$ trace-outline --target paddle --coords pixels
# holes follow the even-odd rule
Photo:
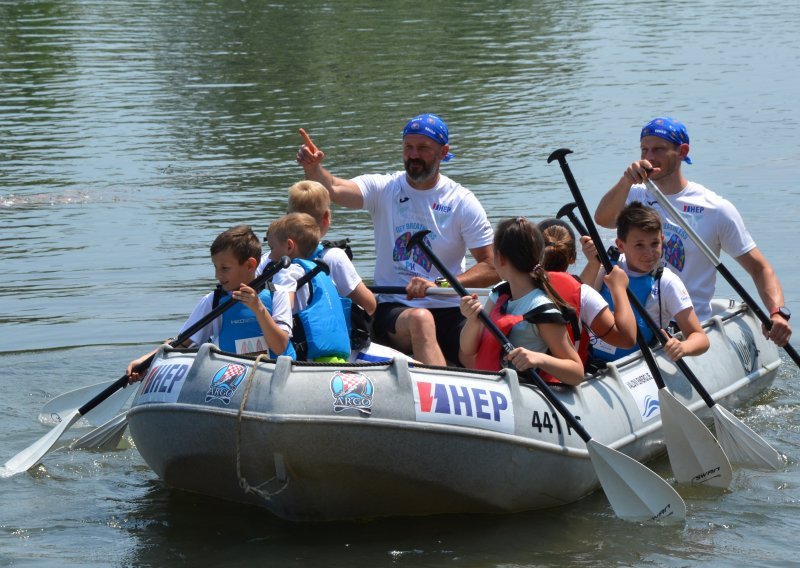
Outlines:
[[[615,513],[622,519],[631,521],[654,520],[684,520],[686,513],[685,503],[673,488],[656,474],[635,460],[594,440],[536,372],[530,370],[520,373],[535,383],[540,391],[584,441],[590,458],[600,482]],[[455,290],[462,296],[468,295],[467,291],[435,254],[423,239],[430,231],[420,231],[411,236],[407,246],[409,250],[416,246],[422,250]],[[515,348],[483,309],[479,314],[480,321],[495,335],[507,354]]]
[[[72,442],[69,447],[71,449],[77,449],[99,451],[112,451],[117,449],[122,436],[127,427],[127,412],[123,412],[118,414],[100,426],[94,429],[80,438]]]
[[[556,218],[560,219],[565,216],[569,218],[573,225],[578,231],[581,236],[588,235],[588,231],[581,221],[579,217],[574,213],[574,209],[579,205],[574,202],[563,205],[556,214]]]
[[[367,288],[375,294],[391,294],[406,295],[406,288],[403,286],[379,286],[371,285]],[[455,295],[459,293],[452,288],[448,287],[430,287],[426,289],[426,295]],[[466,288],[468,294],[487,295],[492,292],[490,288]]]
[[[25,471],[34,465],[49,451],[68,428],[118,390],[127,386],[129,379],[128,375],[123,375],[82,406],[68,415],[49,432],[33,444],[17,454],[5,463],[0,473],[0,477],[8,477]],[[239,300],[232,299],[219,305],[169,343],[173,347],[182,344],[198,331],[210,323],[232,306],[236,304]],[[280,270],[290,265],[291,259],[285,256],[279,260],[267,266],[263,273],[248,285],[256,290],[260,290],[267,282],[273,276]],[[136,367],[136,372],[142,373],[147,369],[155,357],[155,353]]]
[[[727,488],[732,480],[732,470],[729,460],[720,445],[699,417],[683,405],[667,390],[661,373],[650,348],[639,329],[637,342],[647,366],[657,385],[665,442],[675,478],[680,483],[688,483],[723,488]],[[565,157],[571,151],[561,148],[551,154],[547,162],[558,160],[571,192],[596,248],[601,262],[607,273],[611,272],[612,264]],[[660,329],[631,290],[627,287],[627,297],[653,334],[664,340]],[[582,235],[586,228],[575,225]]]
[[[105,381],[99,383],[82,387],[62,394],[48,401],[40,412],[38,419],[41,423],[49,425],[60,422],[67,416],[82,405],[88,398],[92,398],[111,385],[114,381]],[[117,414],[127,401],[132,391],[119,390],[104,401],[83,417],[91,426],[100,426]]]
[[[777,451],[736,417],[716,403],[688,366],[685,361],[680,360],[675,363],[711,410],[714,417],[715,429],[718,441],[731,462],[739,464],[751,465],[771,469],[777,469],[783,463]],[[551,154],[550,159],[558,159],[560,163],[568,182],[577,186],[564,157],[572,151],[565,149],[560,149]],[[655,335],[663,345],[667,340],[659,333]]]
[[[681,226],[689,235],[692,240],[717,270],[734,289],[767,329],[771,329],[772,322],[768,314],[766,314],[716,255],[666,197],[652,180],[646,178],[645,183],[650,193],[659,203],[665,211],[671,215],[671,219]],[[795,363],[800,367],[800,356],[791,344],[787,344],[783,348]]]

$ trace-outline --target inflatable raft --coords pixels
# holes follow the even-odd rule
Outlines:
[[[572,503],[600,487],[584,443],[534,386],[520,382],[513,369],[497,373],[480,373],[456,368],[415,365],[403,359],[368,364],[314,364],[231,355],[206,344],[196,351],[163,347],[140,386],[127,419],[138,451],[159,477],[172,487],[266,508],[279,517],[295,522],[448,513],[503,513],[547,508]],[[577,387],[555,386],[555,393],[595,440],[644,462],[665,452],[656,384],[641,357],[636,353],[618,361]],[[714,317],[704,324],[712,346],[706,354],[686,360],[712,397],[729,408],[741,406],[771,385],[781,361],[776,347],[761,336],[760,324],[746,306],[716,300]],[[659,348],[654,351],[669,392],[710,424],[710,409]]]

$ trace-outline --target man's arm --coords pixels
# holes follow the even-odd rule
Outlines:
[[[625,204],[632,185],[644,182],[650,174],[661,172],[660,168],[653,168],[648,160],[639,160],[630,164],[619,180],[603,197],[599,203],[594,216],[596,223],[607,228],[616,228],[616,219]]]
[[[312,152],[305,143],[299,149],[296,158],[298,163],[303,167],[306,179],[321,183],[328,191],[332,202],[351,209],[362,209],[364,204],[361,190],[355,182],[337,177],[324,168],[321,163],[326,154],[318,149]]]
[[[464,287],[478,287],[476,288],[488,287],[496,283],[500,280],[494,267],[493,254],[493,245],[489,245],[469,250],[476,261],[476,264],[456,277]],[[409,299],[426,297],[426,289],[436,286],[434,282],[421,277],[413,277],[406,286],[407,298]]]
[[[494,267],[494,249],[492,244],[487,246],[470,249],[470,253],[476,261],[475,265],[471,267],[462,274],[458,276],[458,279],[464,287],[488,287],[499,282],[500,279]]]
[[[784,306],[784,297],[781,285],[771,265],[757,247],[735,258],[752,278],[768,313],[777,307]],[[771,315],[772,327],[767,336],[779,346],[786,345],[790,339],[792,331],[788,321],[778,314]]]
[[[633,182],[626,172],[614,186],[601,198],[594,215],[595,222],[600,225],[607,228],[616,228],[616,219],[626,202],[628,194]]]

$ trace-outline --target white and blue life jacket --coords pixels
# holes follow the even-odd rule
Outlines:
[[[220,315],[221,321],[221,327],[217,343],[220,349],[227,352],[240,354],[247,353],[263,352],[268,350],[266,340],[254,312],[240,301]],[[259,292],[259,297],[269,313],[272,314],[272,294],[267,288]],[[220,292],[215,291],[214,308],[219,303],[230,301],[231,295],[220,288]],[[282,354],[296,360],[296,354],[291,340]],[[269,349],[270,357],[277,358],[276,354]]]
[[[659,286],[663,268],[659,267],[655,272],[633,277],[629,275],[629,282],[628,287],[643,307],[647,306],[648,299],[652,296],[654,286]],[[604,361],[614,361],[639,350],[638,345],[628,348],[615,347],[599,339],[595,339],[591,351],[592,357]],[[634,313],[639,331],[647,343],[651,344],[655,339],[652,332],[639,312],[634,308]],[[608,303],[610,309],[614,311],[614,305],[609,288],[604,284],[599,292]],[[660,289],[657,293],[660,301]],[[619,263],[613,262],[614,266]]]

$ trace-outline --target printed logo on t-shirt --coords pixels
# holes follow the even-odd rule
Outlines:
[[[683,242],[678,235],[673,234],[668,241],[664,242],[663,247],[663,256],[666,262],[667,262],[678,270],[682,272],[685,264],[685,250],[683,244]]]
[[[399,203],[403,203],[407,202],[410,198],[406,196],[403,196],[399,198]]]
[[[434,202],[432,205],[432,209],[433,211],[446,214],[452,212],[452,206],[444,205],[438,202]]]
[[[705,208],[705,207],[701,206],[689,205],[684,205],[683,207],[683,211],[687,213],[694,213],[699,214],[703,212]]]
[[[396,262],[409,261],[424,268],[426,272],[430,273],[432,267],[432,263],[428,257],[422,252],[420,248],[415,246],[410,252],[408,249],[408,243],[413,233],[407,231],[401,234],[395,241],[393,249],[393,260]],[[430,248],[430,242],[427,236],[422,239]],[[406,268],[411,272],[415,272],[412,266]]]

